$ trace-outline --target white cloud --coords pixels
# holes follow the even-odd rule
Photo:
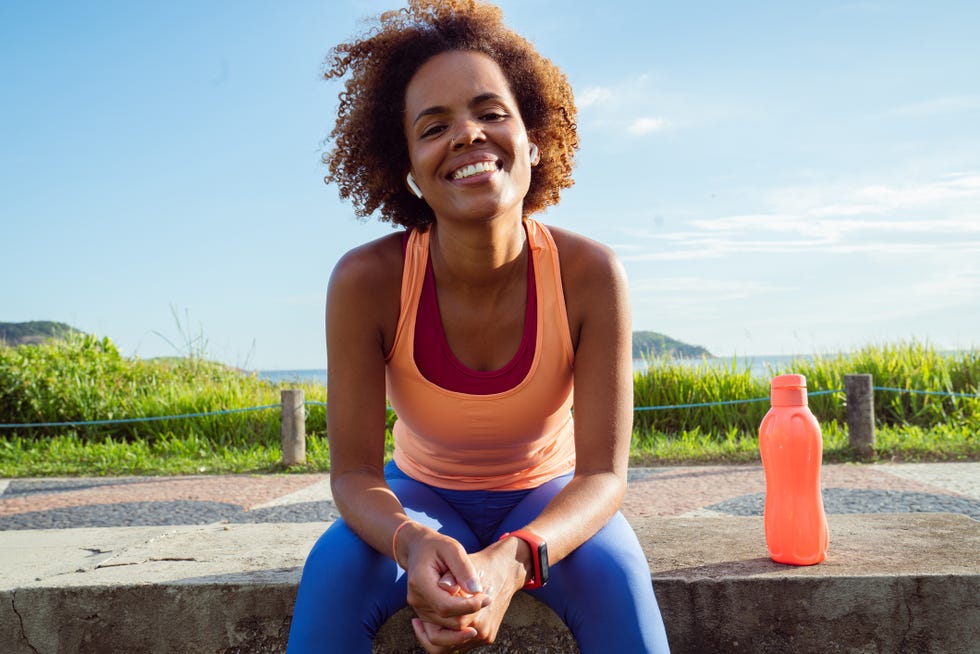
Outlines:
[[[656,114],[678,114],[678,99],[669,100],[667,89],[658,88],[653,76],[645,73],[617,80],[605,85],[588,86],[576,93],[576,104],[587,118],[586,125],[616,134],[618,138],[628,134],[635,136],[649,135],[669,127],[676,127],[676,122],[663,115],[651,115],[645,112],[652,110]],[[692,111],[685,109],[684,114],[687,119]],[[680,101],[684,108],[692,103]]]
[[[863,243],[836,243],[812,240],[748,241],[733,239],[713,242],[693,241],[685,243],[685,247],[676,249],[659,249],[642,253],[620,255],[621,260],[630,262],[653,261],[693,261],[740,255],[791,255],[809,253],[849,255],[878,255],[923,256],[937,253],[940,248],[933,244],[908,242],[900,243],[867,242]],[[980,256],[980,240],[940,246],[948,257],[963,255]]]
[[[689,299],[693,302],[703,302],[705,296],[718,296],[733,300],[743,300],[755,295],[792,290],[789,286],[767,283],[756,280],[715,279],[695,276],[679,276],[677,277],[667,277],[647,278],[631,281],[630,286],[634,293],[645,295],[675,295],[683,299]]]
[[[962,95],[947,96],[929,99],[901,106],[895,109],[893,113],[915,117],[924,117],[974,111],[980,109],[980,95],[974,94],[966,94]]]
[[[980,196],[980,175],[955,175],[938,182],[902,187],[879,185],[864,187],[856,193],[857,198],[865,200],[877,205],[884,209],[905,206],[917,206],[933,204],[955,199],[974,197]]]
[[[840,216],[845,216],[864,215],[879,211],[879,206],[872,204],[833,204],[831,205],[817,207],[807,212],[811,215],[820,217],[825,216],[829,217]]]
[[[780,212],[802,214],[810,216],[844,216],[880,214],[900,209],[905,210],[914,209],[918,210],[943,211],[964,205],[975,209],[980,198],[980,173],[952,173],[935,181],[899,184],[870,184],[854,188],[840,185],[826,186],[793,187],[774,190],[769,195],[769,203]]]
[[[835,254],[877,254],[898,256],[942,254],[949,258],[967,255],[980,257],[980,238],[969,240],[956,239],[937,243],[913,240],[899,241],[879,241],[875,240],[841,241],[828,238],[792,239],[743,239],[733,236],[729,238],[706,239],[699,238],[678,239],[678,245],[669,247],[648,247],[643,252],[620,253],[620,258],[625,261],[670,261],[699,260],[739,255],[781,255],[806,253]]]
[[[579,108],[584,108],[608,102],[613,98],[613,93],[610,89],[603,87],[588,87],[581,92],[576,98],[576,103]]]
[[[933,298],[933,301],[942,306],[946,306],[950,304],[975,305],[980,295],[980,269],[970,271],[960,271],[954,275],[944,274],[938,277],[919,281],[912,286],[911,291],[915,296]]]
[[[668,124],[667,120],[662,118],[646,117],[634,119],[627,129],[631,134],[638,135],[644,135],[660,131],[666,128]]]
[[[619,251],[625,261],[664,260],[672,261],[705,259],[744,254],[788,254],[810,252],[829,254],[854,254],[904,256],[936,255],[942,258],[969,257],[980,254],[980,174],[954,174],[935,181],[901,185],[866,185],[851,189],[810,187],[795,193],[780,188],[771,195],[769,211],[690,220],[685,231],[630,229],[630,247]]]
[[[871,220],[826,218],[816,219],[805,215],[800,217],[780,214],[760,214],[762,215],[734,216],[710,220],[694,220],[691,224],[710,232],[745,233],[751,231],[764,231],[780,233],[793,233],[821,239],[837,239],[845,235],[859,232],[920,234],[959,234],[980,232],[980,220],[957,220],[949,219],[927,220],[899,220],[875,219]]]

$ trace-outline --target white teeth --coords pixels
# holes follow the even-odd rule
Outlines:
[[[458,180],[484,172],[491,172],[497,169],[495,162],[486,161],[465,166],[455,171],[452,176],[454,180]]]

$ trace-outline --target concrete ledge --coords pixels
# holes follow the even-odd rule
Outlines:
[[[674,652],[975,652],[980,639],[980,522],[954,514],[875,514],[830,516],[831,542],[829,560],[817,566],[798,568],[772,563],[766,556],[761,518],[652,518],[632,520],[649,557],[652,576]],[[308,550],[323,529],[323,524],[241,525],[169,528],[165,527],[0,532],[0,651],[16,654],[71,652],[282,652],[301,566]],[[486,652],[575,652],[569,632],[550,611],[522,594],[512,607],[497,643]],[[388,622],[376,642],[375,653],[415,651],[405,611]]]
[[[662,553],[650,566],[672,647],[678,652],[807,652],[976,653],[980,637],[980,523],[962,515],[947,514],[830,515],[831,541],[827,561],[813,567],[795,567],[773,563],[765,554],[761,518],[728,518],[693,521],[674,519],[665,525],[649,521],[636,526],[648,555]]]

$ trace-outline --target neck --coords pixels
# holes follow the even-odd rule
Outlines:
[[[519,216],[516,221],[512,219],[501,219],[475,225],[461,225],[457,223],[435,223],[431,229],[430,250],[435,275],[441,284],[463,285],[473,288],[483,288],[504,285],[517,278],[526,265],[525,248],[526,236],[522,221]]]

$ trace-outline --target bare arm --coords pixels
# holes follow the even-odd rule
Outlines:
[[[485,605],[486,597],[455,597],[437,588],[439,577],[449,569],[461,579],[476,579],[476,572],[459,543],[413,522],[399,532],[399,552],[391,551],[394,530],[408,518],[400,502],[388,486],[383,475],[385,412],[385,353],[393,340],[398,311],[401,265],[399,243],[389,238],[369,244],[346,255],[333,271],[328,291],[326,318],[328,358],[328,432],[331,460],[331,485],[334,498],[347,525],[369,545],[399,562],[409,573],[409,602],[427,619],[450,628],[459,629],[466,623],[465,617]],[[467,631],[459,633],[459,639],[472,635]]]
[[[558,562],[595,534],[619,510],[625,490],[632,422],[633,390],[631,319],[625,272],[613,253],[604,246],[564,231],[552,228],[561,253],[562,271],[570,327],[575,348],[574,393],[576,467],[573,479],[528,527],[547,541],[550,561]]]
[[[384,543],[385,533],[390,534],[405,517],[401,505],[383,480],[385,400],[385,370],[384,353],[391,309],[385,301],[396,278],[384,272],[387,266],[385,244],[377,241],[345,255],[334,269],[328,289],[326,315],[328,363],[328,408],[327,423],[331,460],[331,486],[338,507],[350,527],[368,543],[382,552],[390,553]],[[363,302],[364,297],[379,298],[379,302]]]

